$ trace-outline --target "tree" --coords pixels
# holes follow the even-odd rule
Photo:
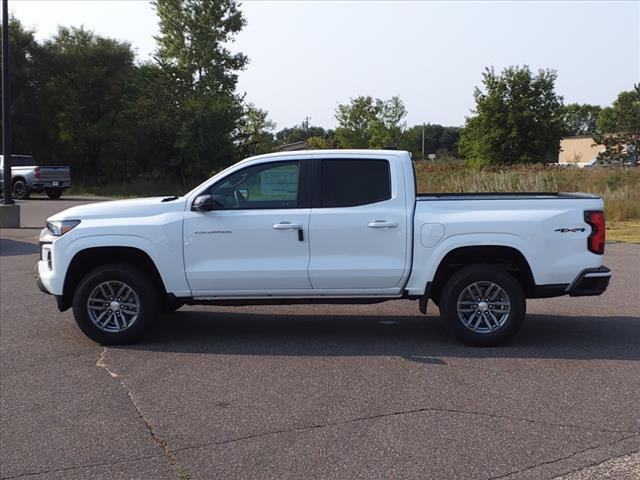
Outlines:
[[[557,157],[559,141],[563,133],[563,126],[561,114],[562,99],[554,91],[556,72],[552,70],[539,70],[537,75],[532,73],[528,67],[513,66],[505,69],[501,74],[496,74],[493,68],[487,68],[483,74],[483,90],[476,87],[474,94],[476,105],[474,116],[468,117],[460,138],[459,147],[462,154],[473,164],[510,164],[549,161]]]
[[[184,178],[195,179],[232,162],[236,154],[238,127],[244,112],[240,98],[235,92],[238,71],[246,66],[248,59],[243,54],[230,52],[227,47],[246,23],[234,0],[157,0],[154,4],[159,17],[159,34],[156,38],[158,44],[156,60],[165,74],[173,92],[173,105],[168,107],[175,113],[175,154],[171,162],[172,168],[180,173]]]
[[[242,151],[245,156],[249,156],[272,152],[275,148],[275,140],[272,132],[275,128],[276,124],[272,121],[268,119],[268,111],[257,108],[251,102],[245,106],[245,110],[240,127],[240,138]]]
[[[374,99],[370,96],[360,96],[351,99],[350,104],[344,104],[337,107],[335,116],[339,125],[336,131],[336,137],[341,148],[381,148],[394,145],[400,138],[402,132],[406,125],[403,121],[407,113],[401,98],[395,96],[388,100]]]
[[[327,131],[323,128],[318,126],[310,126],[308,116],[300,125],[296,125],[292,127],[288,127],[276,132],[275,137],[280,144],[286,144],[304,141],[312,137],[323,137],[332,131]]]
[[[611,106],[603,109],[598,120],[598,127],[602,135],[596,139],[605,145],[606,150],[599,155],[599,160],[608,163],[620,161],[627,161],[638,162],[640,150],[640,84],[636,84],[632,90],[621,92]]]
[[[130,99],[131,82],[134,71],[134,54],[129,43],[98,36],[86,29],[59,27],[57,35],[45,43],[35,60],[39,69],[37,76],[39,93],[43,101],[46,121],[53,127],[55,141],[46,156],[71,165],[76,179],[98,178],[111,175],[122,167],[112,145],[120,143],[120,136],[124,127],[120,119]]]
[[[146,180],[158,177],[169,177],[178,178],[183,177],[174,160],[177,156],[177,134],[175,120],[179,114],[174,99],[173,82],[157,64],[148,62],[137,65],[130,86],[132,99],[123,113],[123,122],[126,127],[121,133],[120,142],[113,144],[119,156],[127,159],[127,168],[123,171],[129,176],[142,172]]]
[[[598,132],[597,123],[601,110],[601,106],[593,105],[572,103],[562,107],[562,119],[564,126],[564,136],[594,135]]]
[[[458,142],[461,128],[457,127],[451,127],[434,124],[424,124],[425,140],[425,154],[440,152],[446,152],[448,155],[456,157],[458,154]],[[422,141],[423,125],[416,125],[406,130],[399,144],[400,149],[411,151],[414,159],[420,159],[422,152]]]
[[[42,48],[35,39],[34,31],[26,29],[17,18],[11,16],[9,24],[9,62],[11,78],[12,151],[18,153],[38,155],[45,151],[49,141],[50,132],[48,126],[43,117],[42,106],[39,96],[38,75],[38,65],[36,61]]]

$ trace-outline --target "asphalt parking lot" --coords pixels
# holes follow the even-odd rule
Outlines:
[[[63,199],[57,202],[37,199],[22,202],[22,229],[1,231],[0,349],[1,479],[391,479],[640,479],[640,319],[640,245],[608,244],[605,263],[615,270],[611,286],[603,296],[529,301],[527,322],[515,340],[500,348],[480,349],[459,345],[437,318],[437,310],[432,304],[426,317],[419,314],[416,302],[402,301],[368,306],[214,307],[188,307],[162,319],[145,343],[124,348],[100,347],[81,335],[69,312],[59,313],[52,298],[38,292],[31,271],[37,259],[37,236],[48,214],[88,199]]]

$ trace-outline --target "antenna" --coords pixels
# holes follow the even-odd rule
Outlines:
[[[400,135],[397,141],[394,146],[394,149],[398,149],[397,148],[404,135],[406,131],[406,124]]]

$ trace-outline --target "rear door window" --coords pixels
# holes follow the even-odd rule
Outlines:
[[[350,207],[375,203],[391,199],[391,188],[389,162],[385,160],[370,160],[326,159],[321,161],[321,190],[320,199],[321,207]]]

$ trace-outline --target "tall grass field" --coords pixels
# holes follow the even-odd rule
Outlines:
[[[462,163],[452,163],[432,164],[425,162],[414,162],[418,184],[418,191],[422,193],[465,192],[585,192],[599,195],[604,199],[607,220],[617,221],[640,220],[640,168],[580,168],[537,165],[527,166],[493,167],[473,169]]]

